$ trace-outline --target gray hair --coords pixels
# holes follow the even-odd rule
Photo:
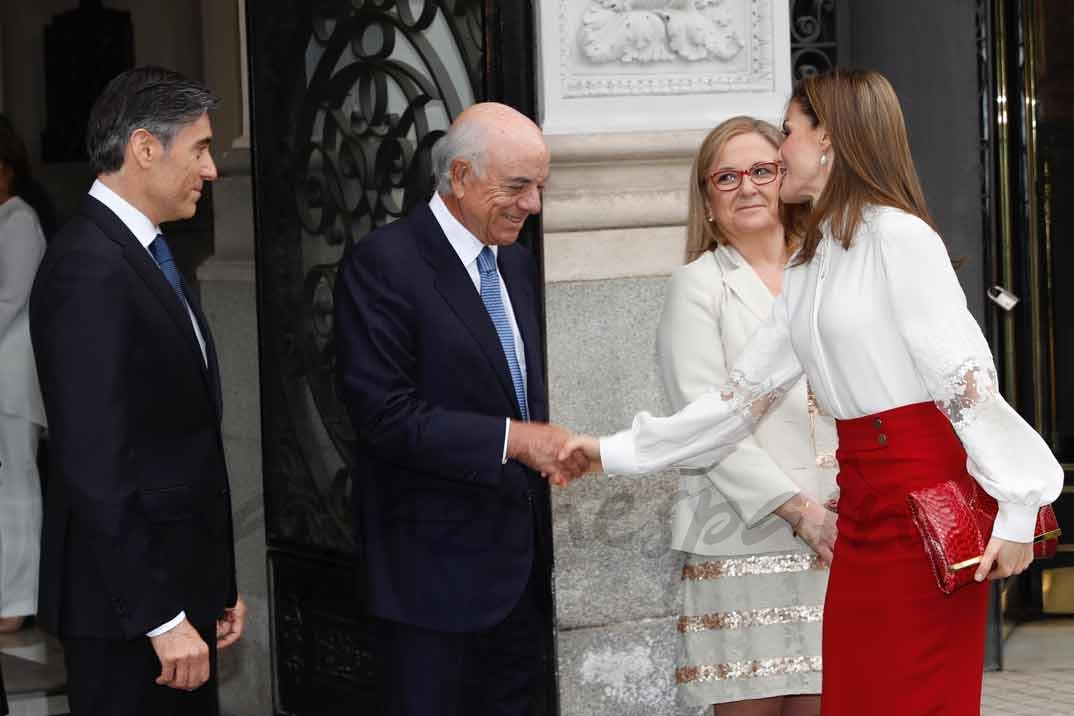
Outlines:
[[[159,67],[141,66],[124,72],[112,79],[95,102],[90,114],[87,128],[86,147],[92,169],[98,174],[114,173],[122,167],[127,144],[133,131],[144,129],[160,140],[166,151],[182,128],[196,121],[205,113],[217,107],[219,100],[208,89],[176,72]]]
[[[456,160],[466,160],[478,175],[483,175],[487,156],[487,131],[481,122],[471,120],[453,123],[442,137],[436,142],[431,151],[432,169],[436,185],[436,191],[441,194],[451,194],[451,165]]]

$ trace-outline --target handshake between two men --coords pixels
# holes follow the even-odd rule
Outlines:
[[[560,426],[548,423],[526,422],[512,420],[508,437],[507,456],[518,461],[539,472],[553,485],[564,486],[587,473],[601,471],[598,439],[591,436],[576,434]]]

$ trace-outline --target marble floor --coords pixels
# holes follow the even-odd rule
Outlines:
[[[1074,714],[1074,618],[1064,618],[1024,624],[1016,628],[1007,641],[1004,650],[1004,671],[985,673],[981,716],[1057,716]]]
[[[1052,716],[1074,714],[1074,617],[1025,624],[1015,629],[1005,645],[1005,671],[985,673],[981,716]],[[7,687],[11,716],[57,716],[68,713],[66,697],[61,694],[64,682],[62,653],[57,643],[38,629],[25,629],[13,635],[0,635],[0,664]]]
[[[67,699],[62,693],[65,682],[62,651],[56,641],[37,628],[26,628],[14,634],[0,634],[0,668],[3,672],[11,716],[51,716],[68,713]]]

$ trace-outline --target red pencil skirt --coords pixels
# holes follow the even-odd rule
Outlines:
[[[838,421],[839,502],[838,535],[824,610],[822,716],[975,716],[979,715],[989,583],[973,584],[947,596],[938,589],[918,532],[911,522],[905,498],[908,491],[951,479],[972,480],[966,469],[966,453],[945,416],[931,402],[905,406],[852,420]]]

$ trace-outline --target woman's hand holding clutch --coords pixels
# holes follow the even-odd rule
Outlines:
[[[1019,574],[1026,570],[1034,560],[1033,544],[1008,541],[997,537],[991,537],[975,575],[976,581],[995,580]]]

